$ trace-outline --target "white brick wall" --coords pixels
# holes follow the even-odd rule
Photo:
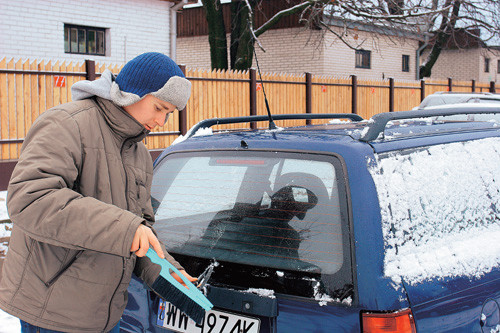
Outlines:
[[[104,1],[96,0],[51,0],[47,1],[31,0],[14,0],[10,1],[2,0],[0,4],[0,58],[28,59],[63,60],[78,61],[86,59],[93,59],[102,63],[121,64],[144,52],[153,51],[169,54],[169,9],[171,2],[156,0],[108,0]],[[79,25],[107,28],[107,56],[65,54],[64,49],[64,23]]]
[[[479,69],[479,80],[482,82],[489,82],[493,81],[500,84],[500,74],[498,68],[498,62],[500,59],[500,51],[496,50],[497,51],[491,51],[484,49],[480,49],[479,54],[480,52]],[[484,70],[484,58],[490,58],[489,65],[489,72],[486,73]]]
[[[331,33],[326,33],[325,44],[326,52],[324,74],[328,73],[332,71],[336,74],[348,75],[352,74],[356,75],[360,78],[377,79],[383,79],[392,78],[400,80],[415,80],[415,65],[416,51],[418,48],[418,40],[414,39],[382,35],[363,31],[348,31],[348,35],[345,40],[352,46],[361,44],[360,48],[371,51],[371,69],[356,68],[355,63],[355,51],[346,45]],[[409,65],[409,72],[402,72],[402,55],[408,55],[410,60]],[[341,29],[337,29],[337,33],[341,33]],[[357,35],[357,39],[353,38]]]
[[[486,49],[478,48],[471,48],[473,49],[442,50],[441,54],[432,69],[431,76],[432,79],[445,79],[450,77],[456,80],[464,81],[475,80],[479,82],[489,82],[491,81],[500,82],[500,77],[497,65],[500,58],[500,51],[487,51]],[[490,59],[490,71],[487,73],[484,72],[484,58],[486,57]],[[423,62],[426,59],[428,52],[426,52],[422,58]]]
[[[305,30],[301,27],[291,29],[280,29],[267,31],[259,38],[266,51],[262,51],[257,46],[257,54],[261,70],[265,72],[275,72],[298,73],[310,72],[319,75],[348,75],[355,74],[362,78],[374,78],[379,79],[392,77],[396,79],[415,80],[415,51],[418,47],[418,42],[414,40],[406,40],[395,38],[390,39],[382,37],[363,44],[364,49],[372,51],[371,69],[363,69],[355,68],[355,51],[336,39],[331,33],[327,33],[324,39],[321,38],[321,32],[313,30]],[[177,46],[177,61],[192,68],[210,68],[210,60],[208,36],[178,38]],[[410,72],[402,72],[402,54],[410,55]],[[369,33],[359,32],[359,41],[365,39],[373,39]],[[257,67],[254,60],[253,67]]]

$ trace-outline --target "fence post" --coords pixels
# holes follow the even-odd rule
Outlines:
[[[187,105],[183,110],[179,110],[179,122],[178,124],[180,133],[184,136],[187,132]],[[181,65],[179,66],[184,75],[186,76],[186,65]]]
[[[496,93],[495,83],[494,81],[490,81],[490,87],[489,92],[494,93]]]
[[[394,78],[389,78],[389,112],[393,112],[394,110],[394,96],[395,92],[394,85]]]
[[[312,113],[312,73],[308,72],[305,73],[306,85],[306,113]],[[306,122],[307,126],[311,124],[311,119],[307,119]]]
[[[250,115],[257,115],[257,108],[256,103],[257,105],[256,96],[257,83],[256,80],[256,70],[252,68],[252,69],[249,70],[250,86],[249,85],[250,93]],[[252,129],[256,129],[257,127],[257,123],[253,122],[250,123],[250,128]]]
[[[356,75],[352,75],[351,77],[352,81],[352,112],[353,114],[357,114],[357,86],[358,88],[357,81],[357,77]]]
[[[474,92],[476,91],[476,82],[473,78],[471,81],[471,91]]]
[[[420,82],[420,99],[421,103],[425,98],[426,96],[425,87],[425,81],[423,78]]]
[[[92,81],[96,79],[95,68],[95,61],[93,60],[85,60],[86,76],[86,80]]]
[[[448,78],[448,91],[451,92],[452,92],[453,88],[453,80],[452,78]]]

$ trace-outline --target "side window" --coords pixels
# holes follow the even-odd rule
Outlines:
[[[103,28],[65,24],[64,27],[64,52],[67,53],[86,54],[95,55],[100,55],[104,56],[106,52],[106,42],[105,37],[107,29]]]
[[[402,55],[402,71],[405,72],[409,72],[410,70],[410,56],[408,55]]]
[[[370,69],[371,67],[371,51],[365,50],[356,50],[355,53],[355,67],[358,68]]]
[[[430,279],[438,279],[455,276],[477,277],[498,265],[499,242],[492,240],[500,237],[499,223],[500,217],[500,137],[472,141],[444,144],[406,151],[394,152],[378,155],[376,165],[370,169],[377,191],[381,211],[383,232],[386,247],[384,265],[385,274],[398,283],[403,278],[410,284],[417,283]]]

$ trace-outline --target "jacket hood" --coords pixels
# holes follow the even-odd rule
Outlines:
[[[96,96],[109,100],[111,100],[111,94],[110,92],[115,78],[111,71],[105,70],[101,75],[99,79],[93,81],[85,80],[74,83],[71,87],[72,100],[74,101],[86,99],[91,97]]]
[[[99,79],[93,81],[85,80],[74,83],[71,87],[72,100],[74,101],[86,99],[95,96],[110,100],[118,106],[127,106],[138,102],[144,98],[147,94],[139,95],[121,90],[119,86],[115,81],[116,77],[111,71],[105,70]],[[191,94],[191,83],[186,78],[177,76],[172,76],[165,84],[162,88],[150,94],[162,100],[173,104],[180,110],[185,108]]]

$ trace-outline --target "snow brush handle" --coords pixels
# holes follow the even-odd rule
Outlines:
[[[183,293],[201,306],[206,312],[213,308],[213,304],[204,296],[202,292],[183,275],[178,269],[165,259],[160,258],[154,250],[150,248],[147,252],[146,256],[154,263],[161,266],[161,270],[160,275],[169,282],[175,287]],[[187,286],[184,286],[172,276],[171,271],[176,273]]]

